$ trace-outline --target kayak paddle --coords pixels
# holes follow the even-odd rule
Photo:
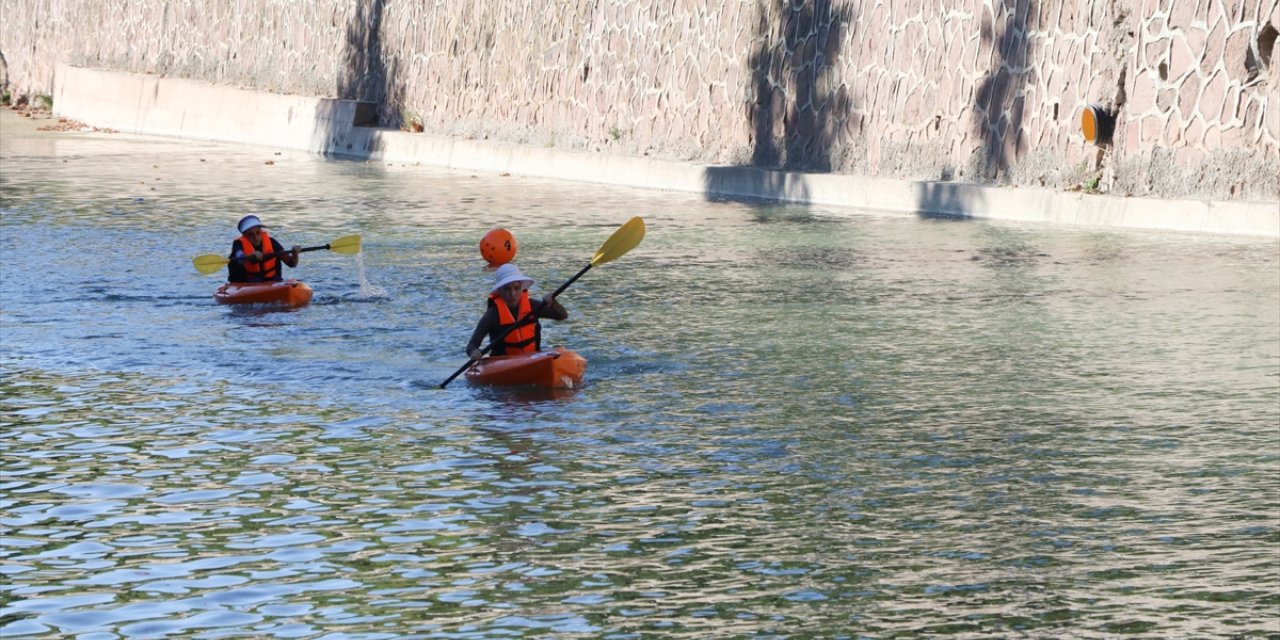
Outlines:
[[[357,234],[338,238],[325,245],[299,248],[299,252],[306,252],[320,250],[331,250],[339,253],[350,254],[358,254],[361,249],[361,236]],[[201,274],[210,275],[224,268],[231,261],[227,257],[214,254],[204,254],[194,258],[193,263],[195,267]],[[264,254],[263,259],[278,256],[276,252]]]
[[[614,260],[627,253],[641,242],[645,234],[645,225],[643,219],[637,216],[632,218],[613,233],[596,252],[589,263],[556,290],[550,297],[557,297],[591,268]],[[518,327],[535,320],[531,315],[525,315],[501,332],[484,347],[480,350],[482,355],[488,352],[510,332]],[[473,365],[477,360],[473,358],[438,385],[443,390],[447,385]]]

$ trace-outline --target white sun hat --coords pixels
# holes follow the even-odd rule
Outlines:
[[[502,287],[513,282],[520,281],[524,282],[523,290],[527,290],[534,284],[534,280],[524,276],[516,265],[512,263],[507,263],[497,268],[495,272],[495,284],[490,292],[496,292]]]
[[[256,215],[245,215],[238,223],[237,227],[240,232],[243,233],[252,228],[258,226],[264,226]]]

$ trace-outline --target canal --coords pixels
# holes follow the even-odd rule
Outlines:
[[[3,447],[0,635],[42,637],[614,638],[1153,637],[1274,637],[1280,629],[1280,245],[1270,239],[1030,226],[881,215],[326,159],[298,153],[112,134],[36,131],[5,112],[0,146],[0,443]],[[577,349],[589,362],[583,388],[554,393],[437,385],[458,367],[492,281],[476,247],[486,230],[504,226],[519,239],[518,263],[545,294],[583,268],[603,241],[633,215],[645,218],[646,239],[622,258],[591,270],[560,297],[571,318],[544,326],[545,341]],[[296,311],[236,310],[212,302],[220,275],[200,276],[191,258],[228,250],[239,217],[256,213],[287,247],[361,234],[360,256],[312,251],[290,272],[316,289],[312,305]]]

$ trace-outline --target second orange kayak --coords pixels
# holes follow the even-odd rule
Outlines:
[[[310,302],[313,292],[309,286],[299,280],[291,280],[257,283],[226,283],[215,292],[214,297],[219,304],[270,304],[291,307],[302,307]]]
[[[465,378],[472,384],[503,386],[535,386],[547,388],[570,389],[580,386],[587,361],[575,352],[558,346],[550,350],[527,354],[488,357],[478,361],[466,371]]]

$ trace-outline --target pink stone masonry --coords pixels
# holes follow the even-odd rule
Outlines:
[[[1280,26],[1280,0],[851,0],[828,2],[513,0],[420,3],[339,0],[204,2],[189,0],[5,0],[0,27],[0,85],[15,95],[52,94],[57,62],[178,77],[269,91],[367,100],[378,104],[381,124],[398,127],[410,115],[435,134],[678,160],[917,179],[1040,185],[1069,190],[1109,168],[1116,194],[1280,201],[1280,61],[1273,35]],[[1079,114],[1089,103],[1102,105],[1117,117],[1116,140],[1101,154],[1079,133]]]

